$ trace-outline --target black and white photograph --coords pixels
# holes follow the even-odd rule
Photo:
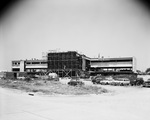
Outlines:
[[[147,0],[1,0],[0,3],[0,120],[150,120],[150,52],[150,2]]]

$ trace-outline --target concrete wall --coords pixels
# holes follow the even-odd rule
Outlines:
[[[25,65],[23,60],[21,60],[20,63],[20,72],[24,72]]]
[[[133,67],[132,62],[91,62],[91,67],[132,67],[132,65]]]
[[[24,60],[19,60],[17,61],[12,61],[12,72],[14,68],[15,69],[19,69],[18,73],[19,72],[24,72],[25,65]],[[13,62],[15,63],[19,63],[17,64],[13,64]]]
[[[29,68],[37,69],[40,68],[47,68],[47,64],[28,64],[30,65],[26,65],[27,70]]]
[[[137,58],[133,57],[133,61],[132,64],[133,68],[133,72],[136,72],[136,65],[137,67],[136,63],[137,65],[136,59]]]
[[[82,70],[85,71],[86,69],[86,61],[83,57],[82,62]]]

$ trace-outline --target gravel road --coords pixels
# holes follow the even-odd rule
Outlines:
[[[0,120],[101,120],[142,120],[146,119],[146,120],[150,119],[149,111],[150,111],[150,88],[134,87],[109,86],[96,85],[102,87],[103,87],[111,91],[111,92],[98,95],[77,95],[79,96],[71,95],[52,95],[54,96],[42,95],[36,94],[33,96],[28,95],[28,93],[10,89],[2,88],[0,88]],[[89,85],[91,84],[88,80],[85,85]],[[64,84],[68,82],[64,81],[63,81]]]

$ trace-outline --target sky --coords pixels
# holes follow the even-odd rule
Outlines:
[[[42,58],[42,52],[46,52],[50,50],[58,49],[61,51],[77,51],[91,58],[96,57],[100,54],[100,56],[109,57],[128,57],[132,56],[136,57],[137,65],[137,70],[145,71],[150,65],[150,46],[150,12],[143,6],[133,0],[26,0],[10,8],[0,20],[0,70],[11,70],[11,61],[16,60],[36,58]]]

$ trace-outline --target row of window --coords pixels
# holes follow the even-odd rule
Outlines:
[[[98,63],[103,62],[132,62],[134,60],[131,59],[129,60],[93,60],[90,62],[94,63],[97,62],[95,63],[100,62]]]
[[[47,62],[28,62],[25,64],[47,64]],[[20,65],[20,63],[18,62],[13,62],[12,65]]]
[[[12,65],[20,65],[20,62],[12,62]]]
[[[26,72],[46,72],[48,70],[44,69],[26,69]]]
[[[111,68],[91,68],[92,71],[132,71],[132,68],[117,68],[119,69]]]
[[[26,64],[47,64],[47,62],[26,62]]]

